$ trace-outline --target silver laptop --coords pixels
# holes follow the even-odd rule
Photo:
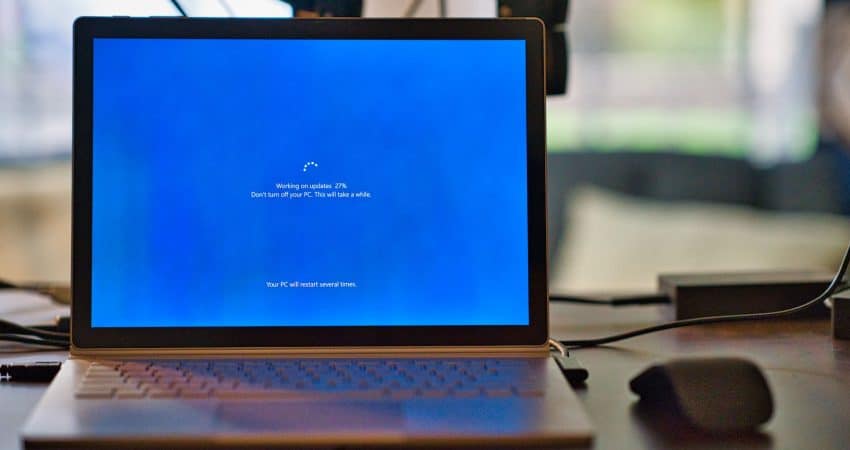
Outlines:
[[[548,353],[544,97],[544,29],[538,20],[260,20],[81,18],[74,25],[73,248],[72,352],[21,433],[25,447],[175,447],[291,446],[588,444],[593,432],[580,404]]]

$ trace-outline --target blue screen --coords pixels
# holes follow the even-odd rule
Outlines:
[[[365,40],[151,39],[96,38],[93,46],[92,327],[528,325],[529,313],[526,153],[525,43],[521,40]]]

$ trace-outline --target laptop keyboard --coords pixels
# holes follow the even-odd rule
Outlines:
[[[321,398],[338,399],[386,399],[539,396],[543,394],[540,380],[536,378],[537,371],[530,370],[532,362],[524,359],[301,359],[273,360],[165,360],[98,361],[91,363],[75,393],[77,398],[98,399],[309,399]]]

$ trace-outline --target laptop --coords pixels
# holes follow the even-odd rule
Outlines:
[[[549,355],[545,194],[544,27],[539,20],[376,20],[354,19],[280,20],[247,19],[81,18],[74,25],[72,352],[21,432],[25,447],[173,447],[585,445],[593,431],[578,399]]]

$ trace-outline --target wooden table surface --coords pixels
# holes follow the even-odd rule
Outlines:
[[[594,449],[685,449],[752,448],[803,449],[850,449],[850,341],[836,341],[831,338],[828,320],[787,320],[777,321],[710,325],[666,331],[636,338],[606,348],[582,349],[574,352],[591,374],[586,387],[577,391],[597,429]],[[752,359],[764,370],[774,394],[775,415],[760,433],[730,436],[711,436],[692,429],[674,416],[637,406],[637,399],[628,389],[628,380],[650,364],[682,356],[738,356]],[[551,307],[552,336],[563,339],[593,337],[645,326],[670,318],[666,307],[649,306],[616,308],[555,303]],[[18,431],[47,385],[0,383],[0,449],[19,449]],[[0,316],[26,323],[38,323],[64,310],[45,302],[11,308],[0,296]],[[20,353],[0,355],[0,361],[52,359],[64,358],[63,351],[44,354]]]
[[[586,388],[577,391],[597,429],[594,449],[678,449],[703,448],[850,449],[850,341],[832,340],[829,320],[774,320],[770,321],[709,325],[670,330],[631,339],[603,348],[580,349],[573,352],[590,372]],[[637,404],[637,397],[628,390],[628,381],[649,365],[684,356],[736,356],[751,359],[763,369],[773,393],[775,410],[773,417],[760,432],[729,436],[711,436],[694,429],[676,417],[657,410],[649,410]],[[554,304],[550,308],[553,337],[564,339],[597,337],[649,325],[671,318],[666,306],[644,306],[618,308]]]

